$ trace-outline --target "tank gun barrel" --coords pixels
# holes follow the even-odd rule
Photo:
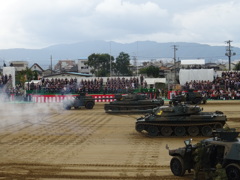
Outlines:
[[[134,110],[126,110],[112,111],[114,112],[110,111],[105,111],[108,113],[130,113],[131,115],[131,113],[135,114],[133,113],[142,114],[153,113],[154,110],[152,109],[140,110],[136,109]]]

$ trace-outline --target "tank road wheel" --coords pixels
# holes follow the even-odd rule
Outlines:
[[[201,130],[202,135],[205,136],[211,136],[212,134],[212,128],[209,126],[203,126]]]
[[[215,130],[220,129],[224,128],[222,127],[224,126],[220,123],[216,123],[214,126],[214,128]]]
[[[90,101],[86,103],[85,106],[86,109],[92,109],[94,105],[94,103]]]
[[[187,129],[189,135],[192,136],[197,136],[199,133],[199,128],[196,126],[192,126],[188,127],[188,131]]]
[[[135,128],[137,130],[135,131],[142,132],[144,129],[145,131],[145,126],[142,124],[137,124]]]
[[[175,127],[174,132],[176,136],[184,136],[186,133],[186,129],[182,126],[178,126],[180,127]]]
[[[172,172],[175,176],[183,176],[185,173],[184,162],[182,158],[178,156],[176,156],[172,158],[170,163],[170,167]]]
[[[164,136],[171,136],[172,132],[173,132],[171,127],[162,127],[161,130],[161,134]]]
[[[158,127],[154,126],[149,126],[147,130],[148,134],[151,136],[157,136],[159,134],[159,130]]]
[[[240,166],[236,164],[231,164],[227,165],[226,169],[225,167],[228,179],[233,180],[239,180],[240,178]]]

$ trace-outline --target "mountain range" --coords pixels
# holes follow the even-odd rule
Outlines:
[[[176,54],[176,60],[189,59],[204,59],[208,62],[218,62],[222,63],[228,61],[228,57],[225,55],[227,47],[225,46],[212,46],[205,44],[194,43],[180,42],[175,42],[161,43],[150,41],[140,41],[126,44],[114,42],[100,41],[89,41],[85,42],[82,42],[70,44],[61,44],[55,45],[40,49],[24,49],[20,48],[10,49],[0,49],[0,63],[4,61],[8,66],[8,62],[13,61],[28,61],[30,67],[33,63],[38,63],[43,69],[47,69],[52,61],[54,66],[59,60],[71,60],[84,59],[93,53],[106,53],[110,54],[116,58],[120,52],[128,53],[132,60],[135,56],[139,64],[142,61],[166,59],[173,59],[174,55],[174,50],[173,46],[176,45],[177,49]],[[233,61],[240,58],[240,48],[236,47],[232,47],[232,52],[236,52],[236,55],[231,57],[232,62]]]

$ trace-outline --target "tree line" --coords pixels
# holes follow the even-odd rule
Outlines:
[[[98,77],[107,77],[111,75],[109,74],[115,73],[113,74],[127,76],[132,76],[132,72],[130,68],[130,56],[126,53],[122,52],[116,57],[116,61],[113,56],[111,56],[108,54],[96,54],[94,53],[89,56],[88,55],[88,60],[86,64],[87,65],[92,68],[91,71],[91,73]]]
[[[132,76],[133,74],[132,69],[131,71],[130,57],[127,53],[122,52],[116,57],[116,61],[113,56],[111,56],[108,54],[94,54],[96,53],[91,54],[88,58],[87,65],[92,68],[91,73],[98,77],[107,77],[114,73],[114,75],[121,76]],[[159,67],[158,67],[151,65],[152,66],[141,68],[139,71],[140,74],[145,74],[150,77],[159,77],[159,71],[160,73]]]

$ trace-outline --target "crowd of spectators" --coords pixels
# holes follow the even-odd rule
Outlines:
[[[85,79],[81,79],[79,83],[76,78],[74,79],[71,78],[69,81],[66,77],[66,79],[55,78],[49,79],[42,79],[41,83],[34,84],[34,82],[30,83],[27,84],[26,90],[34,90],[39,92],[48,93],[62,93],[60,94],[77,93],[84,92],[89,94],[112,93],[125,93],[135,89],[139,88],[140,84],[144,84],[144,86],[147,86],[147,84],[142,82],[143,78],[140,79],[135,77],[126,78],[122,77],[124,78],[116,77],[118,78],[108,78],[106,82],[107,83],[104,83],[103,78]]]
[[[203,93],[203,95],[207,96],[210,99],[240,99],[240,72],[222,72],[221,77],[217,76],[216,78],[215,76],[213,81],[196,81],[186,82],[184,86],[181,88],[186,91],[188,91],[190,89],[196,90]]]
[[[8,81],[11,80],[12,76],[11,78],[11,73],[10,75],[4,74],[6,75],[0,75],[0,88],[3,88],[5,84],[7,84]]]
[[[41,84],[39,86],[41,87],[38,87],[40,91],[42,89],[44,93],[75,93],[77,89],[77,79],[72,79],[72,77],[69,81],[66,77],[66,79],[55,78],[50,79],[46,78],[45,80],[43,77]]]
[[[97,94],[101,93],[103,85],[103,78],[94,78],[96,79],[86,80],[86,79],[84,80],[82,79],[79,84],[78,88],[78,92],[83,92],[91,94]]]
[[[139,85],[143,85],[143,77],[140,77],[140,79],[135,77],[132,78],[132,76],[130,79],[123,77],[122,78],[118,77],[116,79],[116,77],[114,78],[107,78],[107,80],[106,84],[104,88],[104,93],[106,94],[113,93],[127,93],[135,89],[137,89],[141,86]],[[147,86],[146,82],[145,81],[144,86]]]
[[[25,84],[25,90],[33,90],[34,93],[40,93],[63,94],[67,94],[71,93],[74,94],[78,94],[82,92],[90,94],[102,94],[129,93],[136,89],[143,88],[147,88],[147,84],[144,80],[143,76],[138,77],[113,77],[105,79],[105,81],[101,78],[91,78],[81,79],[80,82],[75,78],[68,79],[66,78],[53,78],[49,79],[47,78],[43,79],[38,83],[33,83],[35,82]],[[213,81],[194,81],[186,82],[184,86],[182,86],[182,91],[187,91],[191,89],[200,92],[209,99],[240,99],[240,72],[222,72],[221,76],[216,76]],[[24,92],[21,86],[17,85],[15,89],[11,88],[3,88],[11,78],[11,75],[2,75],[0,78],[0,90],[4,90],[6,94],[14,94],[18,96],[24,95]]]

